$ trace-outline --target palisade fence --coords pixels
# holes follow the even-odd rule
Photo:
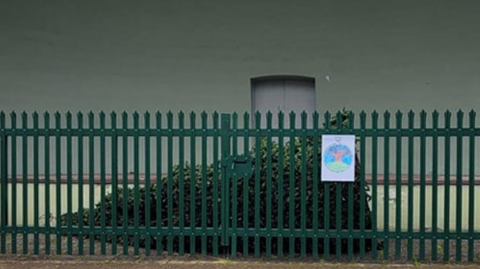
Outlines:
[[[249,115],[208,113],[194,114],[132,114],[86,114],[54,114],[32,115],[0,114],[0,136],[1,194],[0,252],[4,254],[29,253],[38,254],[153,255],[191,254],[265,257],[307,257],[342,260],[435,260],[478,261],[480,236],[480,200],[478,174],[478,151],[475,146],[480,136],[480,129],[475,127],[475,111],[465,116],[460,110],[453,124],[451,112],[426,114],[423,110],[418,116],[413,112],[359,114],[358,119],[350,112],[301,114],[301,123],[295,122],[295,114],[272,113]],[[354,134],[357,139],[355,183],[331,183],[321,182],[321,134]]]

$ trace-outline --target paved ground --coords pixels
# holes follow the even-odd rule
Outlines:
[[[201,268],[218,269],[244,269],[248,268],[261,269],[283,268],[287,269],[308,268],[324,268],[328,269],[333,268],[371,269],[378,268],[427,268],[431,269],[436,268],[456,268],[469,269],[478,268],[478,265],[429,265],[407,264],[346,264],[310,263],[306,263],[298,262],[294,263],[284,262],[278,262],[274,263],[270,262],[235,262],[227,260],[205,261],[184,261],[172,259],[159,261],[138,260],[134,261],[118,261],[110,260],[96,261],[74,260],[35,260],[27,258],[20,258],[4,259],[0,260],[0,269],[8,268],[23,269],[31,268],[46,269],[60,268],[64,269],[91,268],[99,268],[112,269],[116,268],[123,269],[136,269],[159,268],[197,269]]]
[[[75,237],[72,238],[72,255],[67,254],[67,237],[61,237],[61,250],[63,255],[60,256],[56,255],[45,255],[45,251],[46,242],[45,238],[42,234],[39,238],[39,255],[49,258],[67,260],[73,258],[79,259],[82,256],[78,256],[79,248],[79,240]],[[100,254],[101,246],[100,241],[95,240],[94,247],[94,255],[88,255],[89,260],[103,260],[113,258],[118,261],[130,261],[137,258],[133,257],[133,247],[128,248],[130,255],[125,256],[121,255],[113,255],[111,252],[113,245],[106,243],[106,256]],[[413,262],[407,259],[407,240],[402,240],[400,246],[400,259],[395,258],[396,240],[390,240],[389,245],[389,250],[388,261],[394,261],[400,264],[410,264]],[[161,261],[172,258],[172,256],[167,256],[165,251],[158,257],[155,250],[151,250],[151,256],[146,257],[144,248],[140,248],[138,256],[142,259]],[[448,257],[451,264],[456,263],[456,247],[455,240],[450,240]],[[432,249],[431,241],[427,240],[425,243],[425,258],[424,263],[431,263]],[[367,253],[364,262],[369,263],[382,263],[384,258],[383,251],[379,250],[377,259],[372,261],[371,253]],[[480,241],[476,240],[474,243],[474,263],[480,265]],[[461,246],[461,262],[467,262],[468,246],[468,242],[463,240]],[[445,247],[443,240],[438,241],[437,252],[439,261],[443,262]],[[16,257],[12,252],[12,239],[10,235],[7,235],[6,246],[7,254]],[[420,251],[419,240],[414,240],[413,245],[413,252],[414,258],[416,261]],[[17,253],[21,253],[23,249],[23,239],[22,235],[18,235],[16,239]],[[51,251],[52,254],[56,254],[56,237],[52,236],[50,239]],[[28,253],[33,253],[33,235],[29,235],[28,242]],[[85,255],[89,253],[89,242],[86,238],[83,242]],[[351,262],[345,254],[338,261],[349,263]],[[181,259],[184,261],[190,261],[187,254]],[[305,259],[299,261],[314,262],[313,259]],[[120,254],[123,246],[117,245]],[[358,253],[354,255],[354,259],[359,260]],[[216,258],[207,256],[205,259],[209,260]],[[237,258],[241,258],[240,252]],[[332,254],[332,259],[336,256]],[[435,263],[440,263],[436,260]],[[221,255],[219,257],[226,257]]]
[[[200,268],[219,269],[247,268],[264,269],[283,268],[287,269],[308,268],[362,268],[366,269],[387,268],[426,268],[430,269],[439,268],[480,268],[480,242],[475,242],[475,263],[470,265],[462,264],[454,265],[455,255],[455,246],[452,241],[450,247],[450,264],[429,264],[428,260],[423,264],[416,264],[406,259],[406,242],[402,242],[401,253],[402,258],[394,264],[384,262],[380,260],[370,263],[368,257],[363,263],[357,262],[349,262],[347,258],[344,263],[328,263],[315,261],[308,259],[283,260],[279,259],[266,260],[258,259],[243,259],[239,257],[235,261],[207,256],[203,258],[199,256],[190,257],[187,255],[183,257],[162,255],[157,256],[154,250],[151,256],[145,257],[143,248],[139,256],[129,255],[125,256],[121,255],[111,256],[111,245],[107,246],[107,256],[99,255],[100,246],[99,242],[95,240],[95,255],[77,256],[79,255],[67,255],[66,251],[67,247],[66,238],[62,238],[62,255],[55,255],[56,239],[52,238],[51,243],[52,255],[45,255],[45,245],[44,238],[40,237],[40,256],[30,255],[10,254],[12,238],[8,237],[7,244],[8,255],[0,255],[0,269],[8,268],[23,269],[29,268],[48,269],[59,268],[72,269],[83,268],[128,269],[165,268],[194,269]],[[395,241],[391,240],[389,260],[394,261]],[[467,246],[465,241],[462,245],[462,262],[466,261]],[[19,235],[17,239],[17,254],[23,250],[22,239]],[[73,254],[78,253],[78,240],[73,237]],[[431,247],[428,241],[425,248],[427,260],[431,255]],[[443,257],[443,243],[440,241],[438,251],[439,258]],[[33,238],[29,238],[28,252],[32,254],[33,246]],[[418,241],[414,245],[414,254],[418,254]],[[85,253],[88,253],[88,241],[84,241]],[[133,249],[129,249],[129,253],[133,253]],[[378,257],[382,257],[381,250]]]

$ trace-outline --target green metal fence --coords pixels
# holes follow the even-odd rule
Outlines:
[[[353,113],[302,114],[298,124],[295,114],[255,114],[252,119],[249,114],[200,114],[199,121],[194,113],[142,115],[122,113],[118,119],[116,113],[93,115],[55,113],[51,124],[50,114],[32,115],[0,114],[1,217],[0,230],[0,253],[4,253],[134,255],[189,254],[267,257],[312,257],[316,259],[411,260],[477,261],[479,256],[480,226],[476,193],[478,163],[476,141],[480,136],[480,129],[475,126],[475,112],[470,112],[466,118],[461,110],[456,115],[456,125],[451,125],[451,112],[428,114],[422,111],[419,115],[396,113],[392,125],[390,113],[360,113],[357,120]],[[321,134],[354,134],[357,138],[357,179],[355,183],[324,183],[320,181]],[[402,201],[402,187],[406,187],[406,199]],[[391,206],[392,194],[396,198]]]

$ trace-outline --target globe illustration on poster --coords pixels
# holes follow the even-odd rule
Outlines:
[[[352,164],[353,156],[348,146],[344,144],[340,143],[335,143],[328,146],[324,153],[324,161],[326,168],[332,172],[337,173],[341,173],[347,170]]]

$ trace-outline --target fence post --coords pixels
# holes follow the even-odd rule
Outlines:
[[[6,253],[6,232],[5,230],[8,224],[7,218],[8,216],[8,196],[7,198],[8,192],[8,171],[7,173],[8,159],[7,161],[8,155],[7,148],[8,148],[6,131],[5,130],[6,127],[5,122],[5,113],[2,111],[0,114],[0,128],[1,160],[1,221],[1,252],[2,254]]]
[[[221,185],[222,188],[221,193],[221,243],[224,247],[229,245],[228,234],[229,210],[229,176],[230,142],[230,131],[231,125],[230,118],[230,114],[221,114],[221,162],[222,166],[221,175],[222,180]]]

